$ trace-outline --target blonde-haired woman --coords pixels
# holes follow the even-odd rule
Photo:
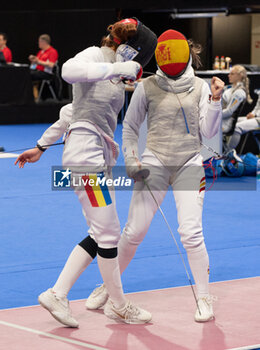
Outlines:
[[[225,90],[222,97],[222,109],[223,107],[222,116],[223,119],[222,124],[222,129],[225,134],[230,131],[233,125],[234,120],[233,115],[238,109],[245,100],[249,103],[253,103],[249,91],[249,81],[246,70],[243,66],[239,65],[232,66],[232,68],[228,76],[229,77],[229,81],[231,85],[228,85]]]

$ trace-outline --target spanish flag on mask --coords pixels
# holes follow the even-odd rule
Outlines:
[[[155,51],[155,55],[157,63],[159,67],[168,77],[172,78],[176,78],[182,75],[185,71],[189,62],[190,56],[190,49],[187,40],[183,34],[177,31],[173,30],[168,30],[161,34],[158,39],[158,43]]]

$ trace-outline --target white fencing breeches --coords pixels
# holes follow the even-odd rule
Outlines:
[[[72,130],[65,144],[63,156],[63,166],[72,169],[72,176],[75,180],[75,184],[79,184],[79,180],[84,174],[89,172],[93,173],[104,172],[107,177],[106,166],[103,153],[103,148],[101,140],[99,136],[84,128],[78,128]],[[84,186],[78,186],[74,188],[77,195],[82,206],[82,210],[89,227],[89,234],[96,242],[100,248],[111,248],[116,247],[120,238],[120,225],[116,209],[115,192],[113,188],[109,189],[109,195],[111,200],[111,204],[104,206],[93,206],[93,200],[91,201],[90,193],[86,190]]]
[[[145,154],[141,162],[145,166],[149,166],[151,172],[149,177],[146,179],[159,205],[161,205],[169,186],[172,185],[178,216],[178,230],[184,247],[187,251],[196,249],[199,250],[204,247],[204,239],[202,231],[202,218],[203,202],[205,190],[205,179],[204,170],[202,166],[202,157],[198,154],[189,161],[172,177],[168,169],[161,164],[150,151],[143,153],[146,154],[150,153],[147,157]],[[150,193],[142,182],[137,182],[135,185],[130,206],[127,224],[125,226],[123,233],[126,237],[129,243],[137,245],[141,243],[145,236],[148,230],[152,220],[158,208]]]

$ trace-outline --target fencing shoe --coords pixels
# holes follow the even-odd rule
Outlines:
[[[106,304],[105,303],[104,314],[109,318],[114,319],[118,321],[122,321],[128,324],[141,324],[149,322],[152,318],[152,314],[147,311],[137,306],[136,306],[129,301],[127,301],[127,302],[123,308],[119,309],[115,307],[110,299],[109,298]]]
[[[68,299],[66,297],[62,298],[57,297],[51,288],[46,291],[42,293],[39,295],[38,300],[41,306],[48,310],[55,319],[61,323],[67,326],[75,328],[79,326],[78,322],[71,316],[71,312]]]
[[[214,317],[212,302],[217,298],[215,298],[209,295],[205,297],[203,297],[198,299],[198,305],[197,309],[195,313],[195,317],[194,317],[196,322],[206,322],[213,319]]]
[[[107,302],[108,298],[108,293],[104,284],[100,285],[102,286],[96,288],[90,295],[86,301],[85,305],[87,309],[93,310],[101,308]]]

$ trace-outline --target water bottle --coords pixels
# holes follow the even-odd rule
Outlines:
[[[257,180],[260,181],[260,157],[257,162]]]
[[[216,56],[215,59],[213,66],[213,69],[216,70],[220,69],[220,65],[219,56]]]
[[[220,68],[221,70],[225,70],[225,57],[223,56],[221,56],[220,63]]]

